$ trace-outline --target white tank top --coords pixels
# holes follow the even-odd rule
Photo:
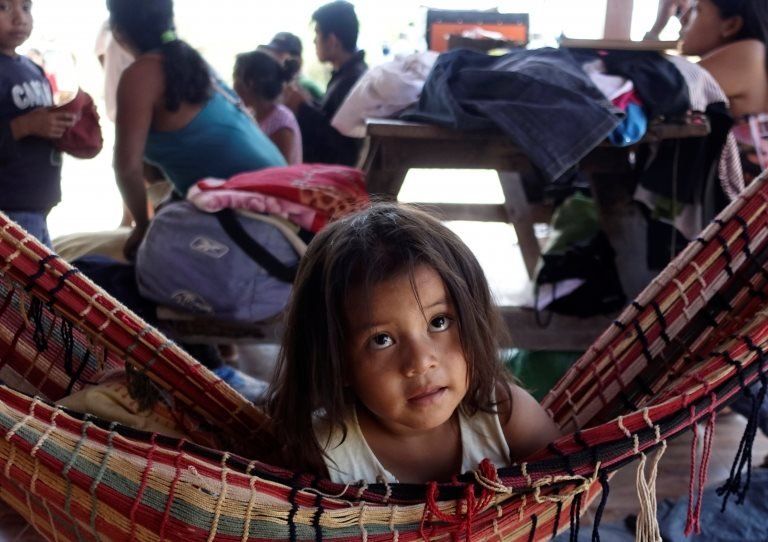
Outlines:
[[[366,441],[359,425],[355,409],[353,409],[350,418],[346,423],[347,431],[346,439],[342,442],[343,432],[337,427],[332,428],[328,422],[318,417],[313,424],[315,435],[321,448],[325,448],[324,458],[331,480],[337,483],[355,483],[361,481],[372,483],[378,482],[397,483],[398,481],[378,460]],[[502,430],[498,415],[494,413],[478,412],[469,418],[459,409],[458,418],[461,437],[462,453],[461,473],[476,469],[481,461],[486,458],[499,468],[510,464],[510,451]]]

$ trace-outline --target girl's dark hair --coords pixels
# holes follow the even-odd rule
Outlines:
[[[270,54],[259,50],[238,54],[236,58],[234,73],[235,77],[241,80],[254,94],[267,100],[274,100],[281,94],[285,84],[293,79],[299,69],[299,62],[293,59],[287,59],[282,64]]]
[[[126,37],[140,52],[157,51],[162,54],[165,77],[165,106],[170,111],[178,110],[182,102],[198,104],[208,100],[212,91],[211,75],[208,65],[197,51],[185,42],[175,38],[175,26],[172,0],[107,0],[107,7],[110,13],[110,25]]]
[[[344,385],[347,333],[345,302],[353,292],[370,292],[374,285],[403,273],[413,274],[415,268],[424,264],[435,270],[443,280],[456,314],[463,351],[468,367],[469,388],[461,406],[470,416],[478,411],[496,412],[496,403],[491,400],[497,382],[505,378],[499,356],[500,321],[484,274],[476,258],[459,237],[433,217],[413,207],[394,203],[375,203],[370,207],[331,224],[311,242],[299,268],[286,320],[276,379],[270,392],[268,408],[276,434],[281,438],[281,457],[286,467],[319,475],[327,474],[322,452],[325,443],[318,443],[313,431],[313,417],[322,412],[330,423],[346,431],[343,421],[354,401]]]
[[[741,31],[735,36],[734,40],[757,39],[768,46],[768,0],[711,0],[718,9],[723,18],[727,18],[735,16],[741,16],[743,23]]]

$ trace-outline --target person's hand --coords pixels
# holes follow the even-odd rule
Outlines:
[[[669,21],[674,16],[682,16],[688,12],[694,0],[659,0],[656,20],[652,28],[647,35],[657,38]]]
[[[123,248],[123,254],[128,261],[135,261],[138,249],[146,233],[147,226],[140,226],[136,225],[132,230],[127,239]]]
[[[284,105],[296,113],[302,104],[311,101],[308,93],[301,88],[295,83],[290,83],[284,88],[282,96],[282,101]]]
[[[61,138],[67,129],[75,125],[78,119],[76,114],[68,112],[59,111],[49,108],[38,108],[26,114],[16,117],[11,123],[11,127],[15,138],[18,139],[29,136],[36,136],[49,139],[56,139]]]

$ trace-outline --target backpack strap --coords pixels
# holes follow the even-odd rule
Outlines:
[[[287,266],[268,251],[259,243],[248,234],[238,219],[233,209],[222,209],[214,214],[225,232],[251,259],[263,268],[271,275],[284,282],[293,283],[299,265]]]

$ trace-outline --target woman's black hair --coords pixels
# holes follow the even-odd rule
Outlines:
[[[293,79],[299,68],[299,62],[290,58],[281,63],[269,53],[258,50],[237,54],[234,71],[235,78],[240,79],[255,95],[267,100],[275,100],[281,93],[285,84]]]
[[[741,30],[734,38],[734,40],[757,39],[768,46],[768,0],[711,0],[713,4],[717,7],[722,17],[727,18],[735,16],[741,16],[743,23]]]
[[[370,207],[330,224],[313,239],[300,263],[287,315],[276,377],[270,392],[268,407],[275,435],[279,435],[282,447],[279,460],[283,466],[320,475],[326,474],[323,458],[323,443],[318,442],[313,431],[312,418],[321,411],[329,422],[346,430],[344,420],[353,399],[344,385],[348,352],[346,348],[349,324],[346,303],[350,295],[369,295],[378,283],[404,274],[412,278],[417,267],[426,266],[438,273],[443,282],[455,312],[464,356],[467,362],[469,388],[460,406],[470,415],[480,411],[495,412],[499,402],[509,402],[511,412],[511,394],[506,386],[501,389],[503,396],[492,399],[497,383],[506,379],[499,355],[499,338],[503,328],[484,274],[476,258],[458,236],[432,216],[411,206],[394,203],[375,203]]]
[[[187,43],[176,38],[174,21],[173,0],[107,0],[107,7],[110,13],[110,26],[118,31],[140,52],[156,51],[162,54],[165,77],[165,106],[170,111],[177,111],[183,102],[198,104],[208,100],[212,92],[211,73],[208,65],[199,53]]]

